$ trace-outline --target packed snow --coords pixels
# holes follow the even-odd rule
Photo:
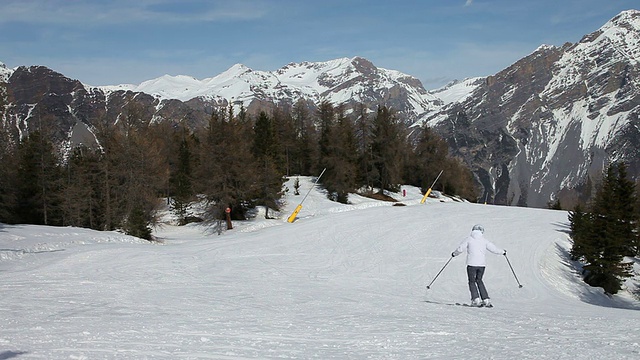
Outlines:
[[[628,289],[611,298],[581,282],[576,265],[567,258],[569,249],[567,212],[455,202],[438,194],[422,205],[419,189],[403,186],[406,195],[396,194],[397,204],[352,195],[349,206],[328,201],[322,190],[313,186],[310,178],[301,177],[301,195],[294,196],[291,178],[279,219],[266,220],[261,213],[251,220],[233,222],[234,228],[219,234],[211,228],[196,224],[180,227],[168,223],[154,232],[161,242],[151,243],[114,232],[26,225],[0,225],[0,305],[2,321],[0,328],[0,359],[247,359],[251,358],[334,359],[640,359],[640,303],[630,291],[637,284],[630,279]],[[435,277],[476,222],[485,226],[485,236],[506,250],[517,279],[503,256],[489,255],[485,280],[494,308],[473,308],[454,305],[469,302],[464,256],[456,257]],[[289,224],[286,219],[309,191],[297,220]]]

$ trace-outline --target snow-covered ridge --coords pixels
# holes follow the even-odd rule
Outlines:
[[[6,82],[9,78],[13,72],[13,70],[12,69],[8,69],[4,63],[0,62],[0,82]]]
[[[225,71],[213,77],[200,80],[189,76],[179,75],[175,76],[167,75],[144,82],[138,85],[126,84],[98,87],[107,92],[120,90],[142,92],[164,99],[176,99],[184,101],[199,97],[209,98],[216,97],[225,98],[232,102],[246,99],[256,94],[266,99],[277,100],[285,98],[302,97],[317,100],[330,93],[332,102],[341,103],[364,91],[362,87],[355,84],[342,89],[343,84],[359,78],[375,79],[378,87],[391,87],[397,84],[419,83],[419,80],[398,71],[375,67],[371,62],[360,57],[342,58],[321,62],[290,63],[275,71],[266,71],[254,70],[238,63]],[[415,94],[425,96],[427,100],[434,100],[422,89],[417,89]]]
[[[167,75],[144,82],[138,85],[126,84],[98,87],[107,93],[121,90],[147,93],[161,100],[172,99],[187,101],[196,98],[207,100],[224,100],[236,105],[243,104],[247,109],[254,100],[276,102],[304,99],[318,104],[323,101],[328,101],[334,104],[352,104],[358,102],[373,104],[386,102],[397,111],[404,113],[408,120],[412,122],[439,108],[442,104],[463,99],[474,89],[472,79],[462,82],[461,86],[441,92],[447,97],[445,101],[439,98],[439,92],[428,92],[417,78],[398,71],[377,67],[367,59],[358,56],[351,58],[340,58],[327,61],[290,63],[274,71],[262,71],[252,69],[242,64],[235,64],[227,70],[213,77],[200,80],[189,76],[180,75],[176,76]]]
[[[629,10],[621,13],[609,21],[597,31],[585,37],[578,46],[590,46],[599,45],[605,47],[611,47],[617,52],[619,56],[627,58],[636,64],[640,63],[640,11],[636,10]]]
[[[543,52],[545,51],[557,49],[557,48],[555,45],[543,44],[536,48],[536,49],[532,54],[539,52]]]
[[[83,85],[88,92],[104,92],[107,98],[119,91],[144,93],[155,97],[160,101],[173,99],[185,102],[194,99],[219,102],[227,101],[235,105],[244,105],[246,109],[255,100],[275,102],[305,99],[318,104],[323,101],[328,101],[334,104],[344,104],[358,102],[375,104],[392,100],[390,106],[399,111],[404,112],[410,121],[415,121],[438,109],[444,104],[464,100],[475,88],[474,82],[478,79],[470,79],[450,84],[445,88],[428,92],[417,78],[399,71],[377,67],[367,59],[358,56],[351,58],[346,57],[320,62],[312,62],[290,63],[274,71],[266,71],[254,70],[242,64],[235,64],[225,71],[210,78],[200,79],[185,75],[166,75],[137,84],[122,84],[102,86]],[[0,65],[0,80],[6,81],[14,71]]]
[[[429,93],[442,100],[444,105],[448,105],[457,102],[461,102],[468,98],[478,86],[484,82],[486,78],[484,77],[476,77],[474,78],[468,78],[461,81],[456,80],[451,82],[443,87],[435,90],[429,91]]]

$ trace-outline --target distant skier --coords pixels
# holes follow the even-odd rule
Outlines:
[[[483,236],[484,230],[483,225],[474,225],[471,234],[461,242],[457,249],[452,253],[452,257],[459,255],[466,250],[467,254],[467,269],[469,288],[471,294],[472,306],[483,306],[492,307],[490,299],[482,279],[485,270],[486,262],[485,254],[487,250],[495,254],[502,255],[506,255],[506,250],[499,248]]]

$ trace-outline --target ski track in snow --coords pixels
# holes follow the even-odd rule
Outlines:
[[[398,197],[406,206],[395,206],[354,196],[352,206],[328,202],[321,191],[312,190],[297,220],[291,225],[285,220],[311,186],[310,178],[302,178],[301,196],[290,195],[279,220],[258,219],[235,223],[233,229],[218,236],[197,225],[182,227],[165,226],[157,231],[164,243],[152,244],[122,235],[82,229],[0,225],[0,277],[1,297],[0,358],[35,359],[243,359],[254,358],[325,359],[435,359],[483,358],[498,359],[636,359],[640,357],[640,303],[623,294],[610,299],[599,290],[584,285],[568,258],[567,219],[566,212],[461,203],[431,199],[421,206],[419,190],[409,187],[407,198]],[[519,288],[503,256],[489,256],[485,281],[495,306],[489,310],[446,305],[469,301],[463,256],[453,259],[427,291],[426,287],[449,258],[451,252],[477,222],[485,225],[487,237],[505,249],[523,288]]]

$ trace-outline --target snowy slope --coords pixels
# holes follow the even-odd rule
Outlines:
[[[219,96],[229,99],[236,99],[241,98],[255,89],[264,91],[264,94],[275,99],[281,98],[285,95],[294,93],[308,97],[318,99],[320,95],[361,75],[357,70],[354,64],[365,59],[356,58],[342,58],[321,62],[313,62],[291,63],[275,71],[265,71],[253,70],[241,64],[236,64],[224,72],[214,77],[201,80],[188,76],[180,75],[176,76],[166,75],[159,78],[143,82],[139,85],[126,84],[100,87],[105,90],[127,90],[143,92],[165,99],[175,99],[186,101],[196,97],[204,97]],[[383,75],[383,81],[379,86],[391,86],[400,79],[410,76],[395,71],[377,68]],[[346,94],[342,93],[333,100],[337,103],[344,103]]]
[[[473,91],[485,81],[485,77],[476,77],[474,78],[469,78],[462,81],[454,81],[446,85],[441,88],[429,91],[429,93],[433,95],[442,101],[444,106],[458,102],[464,102],[473,92]]]
[[[311,191],[296,222],[288,224],[286,218],[311,186],[308,178],[302,178],[302,196],[289,195],[281,220],[255,220],[234,223],[234,229],[218,235],[195,225],[180,228],[167,225],[157,231],[164,244],[150,244],[115,234],[78,229],[4,225],[0,230],[0,275],[2,322],[0,329],[0,358],[39,359],[238,359],[257,358],[344,359],[348,358],[423,359],[490,358],[494,359],[587,358],[633,359],[640,357],[640,340],[637,335],[639,303],[625,293],[612,299],[581,283],[566,256],[568,245],[566,212],[482,205],[432,199],[420,206],[420,190],[407,186],[407,198],[399,197],[406,206],[396,206],[355,196],[351,206],[328,202],[320,190]],[[463,256],[454,259],[427,292],[426,287],[474,223],[482,223],[488,231],[484,234],[505,249],[524,288],[519,288],[503,256],[490,256],[485,280],[496,308],[474,309],[447,304],[468,301]]]

